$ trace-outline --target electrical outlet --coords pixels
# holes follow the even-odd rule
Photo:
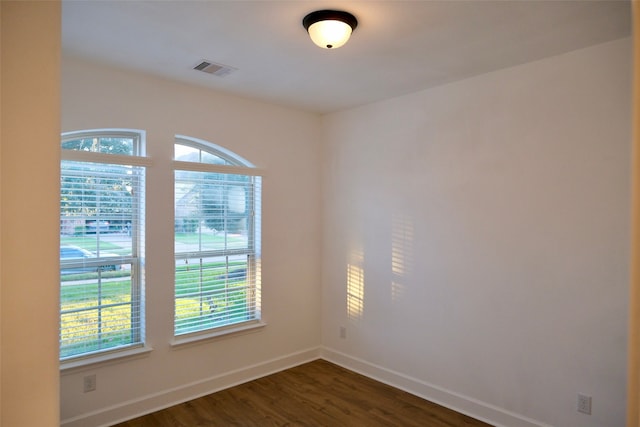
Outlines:
[[[584,394],[578,393],[577,407],[577,411],[584,414],[591,415],[591,411],[592,397]]]
[[[339,333],[340,338],[345,339],[346,339],[346,327],[342,326],[340,326]]]
[[[89,375],[84,377],[83,380],[83,389],[84,393],[95,391],[97,386],[96,381],[96,376],[94,373],[93,375]]]

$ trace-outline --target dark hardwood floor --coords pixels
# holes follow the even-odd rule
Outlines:
[[[312,362],[172,407],[117,425],[123,427],[265,426],[351,426],[366,427],[389,426],[454,427],[489,427],[489,425],[340,367],[324,360],[317,360]]]

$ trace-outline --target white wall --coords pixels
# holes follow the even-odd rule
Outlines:
[[[628,38],[327,116],[324,120],[325,131],[322,337],[328,358],[491,421],[512,427],[534,425],[612,427],[624,424],[625,395],[629,184],[631,44]],[[587,416],[575,412],[578,391],[593,396],[593,415]],[[339,326],[347,327],[347,339],[339,339]]]
[[[147,262],[148,342],[155,350],[144,358],[63,373],[61,380],[62,416],[65,427],[105,424],[317,357],[321,326],[325,357],[497,424],[513,426],[622,426],[625,398],[630,110],[630,40],[621,40],[332,115],[325,118],[176,83],[65,58],[62,76],[62,131],[110,127],[145,129],[153,167],[149,169]],[[260,332],[181,348],[171,348],[172,267],[172,218],[156,213],[172,211],[170,163],[174,133],[198,137],[229,148],[266,170],[263,197],[263,309],[268,326]],[[576,414],[576,392],[593,395],[593,416]],[[82,394],[82,376],[97,373],[98,390]],[[347,327],[347,339],[339,339],[339,326]]]
[[[58,271],[59,151],[58,147],[60,122],[59,109],[60,2],[56,1],[36,2],[19,2],[1,1],[0,6],[1,61],[0,156],[0,274],[0,426],[53,427],[59,423],[58,385]]]
[[[147,152],[154,162],[148,171],[146,232],[147,236],[146,282],[148,343],[154,350],[146,357],[119,363],[62,373],[61,381],[62,419],[65,425],[87,426],[105,424],[238,382],[317,357],[320,340],[320,155],[320,116],[274,106],[139,74],[121,71],[63,57],[62,82],[62,131],[97,128],[131,128],[147,130]],[[259,332],[171,349],[173,301],[173,212],[171,160],[175,133],[207,140],[230,149],[264,170],[262,240],[263,266],[263,316],[268,325]],[[82,394],[82,376],[97,373],[97,391]]]

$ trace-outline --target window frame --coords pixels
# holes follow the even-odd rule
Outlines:
[[[172,347],[203,340],[239,333],[243,333],[261,328],[266,325],[262,318],[261,295],[261,201],[263,170],[257,168],[250,162],[229,150],[213,143],[199,139],[182,135],[176,135],[174,142],[174,158],[173,162],[174,184],[174,192],[177,181],[177,171],[216,173],[250,177],[252,190],[251,201],[252,210],[247,217],[247,248],[243,249],[228,249],[175,252],[175,231],[174,235],[174,260],[176,264],[175,274],[179,260],[219,256],[247,255],[247,269],[246,274],[247,286],[254,297],[248,299],[253,306],[246,311],[254,314],[252,319],[204,328],[193,331],[179,332],[177,325],[176,308],[178,299],[176,278],[174,276],[173,333]],[[199,156],[200,161],[184,161],[175,159],[175,147],[178,145],[189,147],[200,151]],[[225,164],[209,163],[202,162],[202,151],[222,159]],[[176,220],[175,214],[176,202],[174,193],[174,224]]]
[[[130,289],[131,323],[137,326],[119,330],[131,333],[131,342],[123,345],[114,346],[62,356],[62,341],[60,356],[61,369],[65,370],[103,361],[140,354],[150,351],[145,342],[144,260],[144,220],[146,212],[145,200],[146,186],[146,167],[151,165],[150,159],[145,156],[145,131],[133,129],[93,129],[61,133],[60,165],[61,177],[65,175],[64,163],[69,162],[130,167],[138,172],[131,175],[137,183],[132,187],[139,190],[132,208],[130,229],[131,253],[113,258],[99,256],[87,262],[82,260],[82,266],[96,267],[98,271],[98,283],[102,283],[101,272],[107,264],[130,265],[131,271],[129,275],[131,282]],[[69,149],[63,148],[64,143],[83,138],[121,138],[132,139],[132,152],[128,154],[115,154],[96,151]],[[74,268],[81,264],[77,261],[66,261],[60,260],[61,275],[63,268]],[[60,341],[63,335],[62,324],[63,309],[60,301]],[[108,305],[97,304],[93,309],[103,310]],[[102,288],[98,286],[98,301],[102,298]],[[100,222],[97,222],[96,233],[100,234]],[[102,221],[102,217],[97,217],[95,221]]]

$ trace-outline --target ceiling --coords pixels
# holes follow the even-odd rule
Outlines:
[[[209,0],[137,1],[63,0],[62,46],[64,55],[148,73],[229,93],[313,112],[327,113],[409,93],[476,75],[628,36],[631,32],[630,1],[535,1],[523,0],[501,1],[420,1],[376,0],[344,1]],[[350,11],[360,22],[347,45],[335,50],[320,49],[311,42],[300,22],[306,14],[317,9],[337,9]],[[232,74],[221,77],[193,70],[204,59],[236,68]]]

